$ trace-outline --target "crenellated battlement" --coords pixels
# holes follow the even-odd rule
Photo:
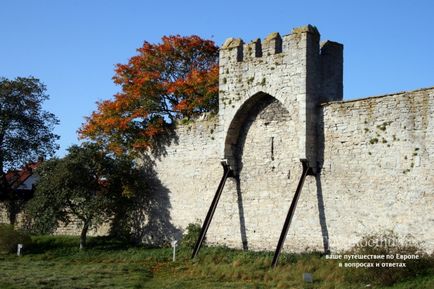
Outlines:
[[[229,38],[225,41],[220,50],[219,67],[219,117],[224,131],[232,130],[233,122],[249,105],[251,99],[255,99],[259,95],[269,95],[275,98],[283,105],[293,118],[293,123],[304,124],[293,129],[294,134],[299,141],[299,157],[315,160],[316,143],[317,107],[323,102],[334,100],[342,100],[343,56],[343,46],[339,43],[328,41],[320,45],[320,34],[314,26],[309,25],[293,29],[291,33],[282,37],[278,32],[271,33],[262,40],[258,38],[248,43],[239,38]],[[230,147],[236,140],[226,140],[224,145],[229,153],[225,152],[224,157],[230,159],[231,151]]]
[[[311,25],[294,28],[290,34],[282,36],[277,32],[271,33],[262,40],[258,38],[246,44],[241,38],[228,38],[221,47],[219,60],[220,72],[220,92],[222,109],[228,99],[228,94],[232,95],[231,105],[237,99],[243,99],[243,92],[258,90],[262,91],[271,88],[294,83],[298,79],[308,78],[315,81],[318,94],[317,102],[325,102],[333,100],[341,100],[343,96],[342,82],[343,74],[343,45],[336,42],[328,41],[320,44],[320,35],[317,29]]]
[[[266,86],[267,78],[285,81],[289,76],[293,79],[295,74],[299,76],[303,74],[312,76],[321,82],[321,95],[319,101],[324,102],[332,100],[341,100],[343,92],[342,86],[343,70],[343,45],[336,42],[328,41],[320,44],[320,34],[314,26],[309,25],[298,28],[294,28],[290,34],[282,36],[277,32],[271,33],[262,40],[258,38],[246,44],[241,38],[228,38],[221,47],[219,60],[220,70],[220,91],[224,93],[230,89],[233,93],[238,94],[237,90],[245,90],[257,85]]]
[[[282,38],[278,32],[274,32],[265,37],[263,43],[260,38],[253,40],[249,43],[245,43],[241,38],[229,38],[225,41],[220,50],[220,58],[221,62],[229,61],[236,59],[237,62],[248,61],[253,59],[262,57],[263,55],[268,56],[275,55],[284,52],[300,40],[300,35],[304,33],[310,33],[319,37],[318,31],[314,26],[309,25],[297,28],[294,28],[290,35],[286,35]]]

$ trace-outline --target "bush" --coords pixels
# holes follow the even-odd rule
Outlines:
[[[418,244],[414,243],[411,239],[399,240],[398,236],[393,232],[388,232],[383,234],[367,236],[362,239],[348,254],[370,255],[392,255],[396,258],[397,254],[404,255],[418,255],[420,259],[404,260],[389,259],[385,260],[371,260],[368,262],[379,263],[405,263],[407,267],[379,267],[350,269],[346,270],[345,278],[349,283],[358,282],[364,282],[388,286],[398,282],[413,278],[417,276],[426,274],[433,269],[434,263],[434,255],[428,255],[419,248]]]
[[[184,247],[193,249],[199,237],[201,229],[201,225],[198,223],[191,223],[186,227],[186,231],[183,236],[181,244]],[[205,239],[204,242],[205,244]]]
[[[15,230],[13,226],[8,224],[0,224],[0,253],[13,253],[17,251],[17,245],[22,244],[26,247],[31,244],[31,239],[29,235],[23,231]]]

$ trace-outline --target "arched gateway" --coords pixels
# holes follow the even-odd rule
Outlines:
[[[220,50],[219,123],[221,134],[221,154],[224,171],[223,176],[202,229],[202,234],[197,243],[193,256],[197,254],[208,228],[223,190],[236,192],[239,211],[240,231],[244,248],[261,249],[270,245],[263,245],[277,240],[279,233],[270,234],[270,228],[259,225],[256,211],[268,208],[270,212],[265,218],[281,220],[280,227],[284,222],[292,198],[292,205],[286,217],[276,253],[275,260],[280,251],[306,175],[318,171],[321,165],[321,159],[320,102],[342,100],[342,45],[332,42],[326,42],[320,46],[318,31],[312,25],[295,29],[291,34],[282,37],[277,33],[270,34],[263,43],[258,39],[246,44],[240,39],[229,38]],[[268,201],[270,193],[275,197],[271,199],[281,198],[283,207],[277,207]],[[231,177],[226,189],[224,187],[227,177]]]

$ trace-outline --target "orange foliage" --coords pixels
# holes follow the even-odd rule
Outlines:
[[[216,112],[218,105],[218,49],[212,41],[202,39],[197,36],[182,37],[178,36],[163,36],[161,44],[152,44],[146,41],[138,50],[138,55],[131,57],[127,64],[120,64],[116,65],[113,81],[121,87],[121,92],[114,95],[114,99],[97,102],[97,108],[79,130],[80,137],[92,140],[104,145],[116,154],[128,153],[153,148],[158,137],[165,134],[172,127],[175,120],[186,117],[193,117],[204,112]]]

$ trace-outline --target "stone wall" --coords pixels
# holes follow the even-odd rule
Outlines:
[[[82,225],[81,221],[77,220],[73,220],[67,225],[63,225],[65,224],[59,226],[54,233],[56,235],[78,235],[81,233]],[[110,229],[110,224],[106,223],[96,228],[91,228],[88,232],[88,236],[102,236],[107,235]],[[0,203],[0,223],[4,223],[9,224],[9,220],[6,209],[3,204]],[[24,224],[24,217],[22,213],[18,213],[16,226],[20,227]]]
[[[238,168],[237,177],[229,180],[216,211],[216,215],[210,227],[208,238],[210,242],[225,244],[234,247],[257,250],[272,249],[276,245],[292,196],[295,191],[301,170],[298,152],[298,139],[294,133],[297,122],[297,118],[289,113],[278,100],[268,96],[257,102],[253,109],[248,112],[249,117],[245,121],[241,129],[236,151]]]
[[[0,203],[0,223],[9,223],[8,217],[6,209],[3,204]]]
[[[351,101],[332,103],[323,105],[324,147],[324,162],[321,176],[328,229],[332,248],[346,248],[353,242],[365,235],[388,229],[393,230],[402,235],[412,234],[418,241],[424,241],[427,249],[434,250],[434,218],[432,213],[434,201],[434,171],[430,168],[434,162],[434,88]]]
[[[319,150],[322,166],[321,175],[308,176],[299,201],[284,249],[288,251],[320,250],[329,249],[333,251],[348,249],[366,235],[393,230],[402,236],[411,235],[429,251],[434,249],[434,219],[431,212],[434,199],[434,174],[430,167],[434,160],[434,88],[352,101],[325,103],[321,108],[323,121],[318,125],[325,143]],[[239,179],[232,178],[228,180],[207,236],[210,243],[227,245],[231,247],[258,250],[274,250],[301,173],[301,167],[296,150],[296,139],[290,132],[296,123],[286,109],[275,98],[265,97],[249,112],[249,117],[243,125],[237,154],[240,158]],[[216,118],[180,127],[178,131],[178,143],[168,147],[166,156],[156,163],[156,169],[162,185],[169,194],[169,199],[171,223],[182,231],[189,222],[203,221],[223,171],[219,164],[219,126]]]
[[[165,147],[164,152],[161,156],[155,159],[155,179],[153,186],[155,202],[159,204],[160,209],[155,210],[155,218],[164,218],[164,229],[158,228],[149,231],[152,235],[158,232],[159,236],[151,236],[157,241],[163,239],[169,239],[173,237],[179,237],[180,233],[188,224],[203,220],[221,177],[223,170],[221,166],[217,140],[221,137],[221,133],[218,129],[218,120],[214,117],[178,126],[176,136],[171,145]],[[147,221],[155,224],[153,220]]]
[[[238,178],[229,178],[224,190],[207,235],[207,242],[214,244],[223,244],[231,247],[258,250],[272,250],[277,243],[281,229],[301,172],[301,164],[299,160],[298,139],[294,132],[298,121],[296,116],[290,114],[279,101],[268,95],[263,95],[246,113],[247,117],[241,126],[235,149],[237,157]],[[221,152],[220,141],[225,138],[217,118],[206,120],[178,126],[176,141],[166,148],[164,156],[156,160],[155,168],[159,182],[154,188],[159,203],[165,203],[169,209],[169,218],[172,226],[182,232],[189,223],[203,222],[223,172],[220,162]],[[303,195],[299,204],[300,211],[293,222],[301,222],[302,226],[296,225],[293,233],[297,238],[288,239],[286,249],[293,248],[295,243],[297,250],[317,248],[323,244],[316,199],[316,193]],[[178,235],[171,230],[163,230],[163,234],[157,239],[168,238],[168,234]],[[307,181],[309,187],[316,188],[315,179]],[[305,231],[306,224],[312,227],[312,231]]]

